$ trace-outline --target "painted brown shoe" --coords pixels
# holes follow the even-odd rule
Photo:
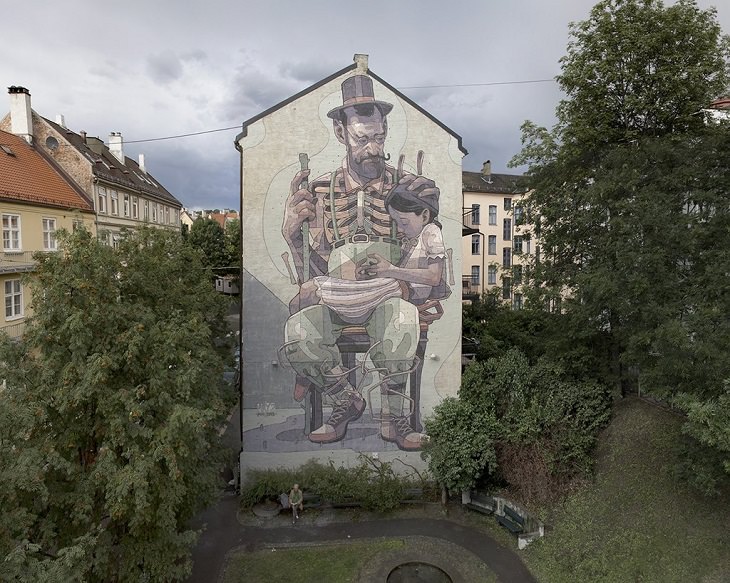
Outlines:
[[[384,419],[381,423],[381,437],[386,441],[396,443],[399,448],[404,451],[419,451],[428,440],[428,436],[413,429],[410,424],[410,415],[404,416],[394,416]]]
[[[295,381],[295,386],[293,396],[296,402],[300,402],[303,400],[314,384],[305,377],[297,375]]]
[[[348,391],[343,393],[342,397],[337,401],[327,422],[320,427],[309,434],[309,440],[315,443],[332,443],[341,440],[345,435],[349,423],[358,419],[362,414],[366,407],[365,401],[361,395],[355,391]]]

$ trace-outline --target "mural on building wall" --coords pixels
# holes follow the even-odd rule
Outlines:
[[[279,364],[293,372],[292,399],[305,411],[272,428],[263,424],[248,430],[243,442],[249,451],[298,451],[340,446],[369,451],[395,448],[405,451],[419,451],[427,437],[423,432],[421,378],[429,341],[429,327],[444,315],[442,301],[449,297],[453,283],[452,249],[446,247],[439,218],[440,188],[421,171],[429,153],[426,144],[413,160],[392,160],[388,151],[388,116],[394,105],[376,97],[371,77],[356,74],[341,82],[341,103],[327,112],[333,134],[341,148],[342,162],[321,176],[310,175],[310,152],[299,152],[299,169],[288,171],[289,190],[282,205],[281,234],[287,250],[279,258],[292,287],[277,357]],[[256,416],[277,415],[273,402],[256,403]],[[292,448],[272,447],[272,440],[296,440]]]

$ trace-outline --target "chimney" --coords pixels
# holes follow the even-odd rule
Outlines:
[[[121,164],[125,165],[125,159],[123,151],[123,140],[122,136],[120,132],[111,132],[109,138],[108,146],[110,151],[117,159]]]
[[[65,129],[66,129],[65,118],[62,114],[57,114],[55,119],[56,123]]]
[[[145,158],[144,154],[139,154],[138,163],[140,170],[146,174],[147,173],[145,165]]]
[[[16,135],[23,137],[28,143],[32,143],[33,137],[32,115],[31,104],[31,96],[27,88],[16,86],[12,86],[7,89],[10,96],[11,132]]]
[[[368,54],[355,54],[353,60],[356,65],[356,69],[355,73],[359,75],[364,75],[368,73]]]
[[[104,145],[101,139],[97,137],[87,137],[85,132],[82,134],[87,145],[96,155],[101,156],[103,152]]]
[[[491,175],[491,162],[492,161],[488,160],[483,163],[482,172],[481,172],[483,176],[489,178]]]
[[[87,133],[85,130],[81,130],[79,133],[79,134],[82,139],[85,144],[87,140]]]

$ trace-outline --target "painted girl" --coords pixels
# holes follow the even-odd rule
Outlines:
[[[396,266],[379,254],[371,254],[358,265],[357,276],[361,279],[380,277],[392,278],[404,282],[408,289],[408,301],[417,305],[422,304],[428,300],[437,300],[446,298],[451,293],[444,280],[444,270],[446,254],[440,223],[436,220],[439,210],[438,191],[419,182],[419,187],[411,190],[412,183],[398,185],[390,192],[385,202],[386,209],[397,227],[398,235],[402,245],[402,254],[400,260]]]

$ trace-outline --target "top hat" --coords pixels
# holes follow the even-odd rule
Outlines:
[[[335,119],[338,117],[340,111],[347,107],[363,104],[372,104],[378,107],[384,117],[392,110],[392,104],[375,99],[372,79],[368,76],[364,75],[355,75],[344,80],[341,87],[343,100],[343,105],[330,110],[327,114],[328,118]]]

